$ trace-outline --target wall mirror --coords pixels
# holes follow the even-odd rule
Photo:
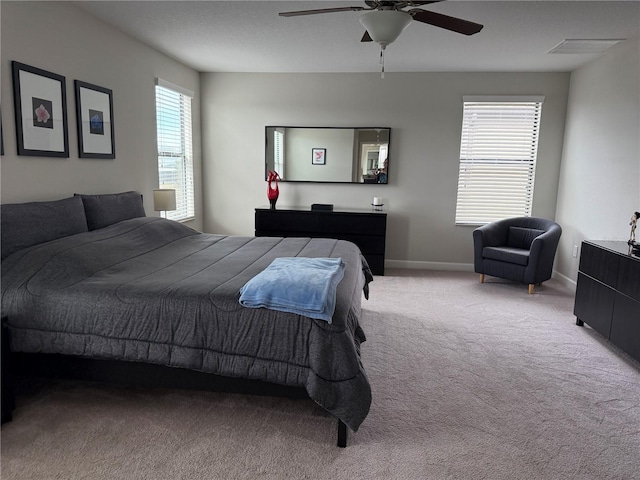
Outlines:
[[[283,181],[300,182],[355,183],[388,184],[389,170],[390,128],[295,127],[275,126],[266,126],[265,131],[265,180],[269,171],[276,171]]]

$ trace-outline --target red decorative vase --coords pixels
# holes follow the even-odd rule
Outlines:
[[[280,178],[277,172],[273,171],[268,171],[268,183],[267,196],[270,203],[270,208],[275,210],[276,203],[279,196],[279,192],[278,181]],[[272,187],[272,182],[275,182],[275,187]]]

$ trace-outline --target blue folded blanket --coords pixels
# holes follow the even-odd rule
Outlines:
[[[241,289],[239,302],[242,306],[253,308],[266,308],[303,315],[311,318],[325,320],[330,324],[335,310],[337,286],[344,276],[344,264],[341,258],[280,257],[274,260],[267,268],[247,282]]]

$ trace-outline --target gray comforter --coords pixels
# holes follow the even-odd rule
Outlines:
[[[74,235],[18,251],[2,262],[2,316],[8,318],[12,351],[51,353],[153,363],[306,388],[311,398],[355,431],[367,415],[371,400],[370,386],[360,359],[359,347],[365,336],[359,324],[362,291],[368,281],[363,272],[367,268],[357,247],[349,242],[327,239],[222,236],[200,233],[175,222],[157,218],[135,218],[101,229]],[[346,265],[345,276],[338,286],[336,309],[332,324],[288,313],[242,307],[238,302],[240,288],[277,258],[292,256],[321,257],[341,257]]]

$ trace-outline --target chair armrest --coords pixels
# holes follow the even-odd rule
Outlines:
[[[506,245],[507,239],[508,225],[502,221],[498,221],[484,225],[475,229],[473,233],[474,242],[478,241],[483,247],[490,246],[502,246]]]
[[[487,224],[477,228],[473,231],[474,253],[474,265],[477,273],[481,273],[482,255],[483,248],[487,246],[502,246],[506,244],[508,227],[508,225],[502,221]]]
[[[545,232],[534,239],[530,249],[529,266],[535,278],[529,280],[529,283],[538,283],[550,278],[557,249],[562,230],[557,224]]]
[[[561,232],[560,228],[552,228],[535,238],[531,244],[530,253],[530,262],[537,263],[542,261],[551,259],[552,262],[560,239]]]

